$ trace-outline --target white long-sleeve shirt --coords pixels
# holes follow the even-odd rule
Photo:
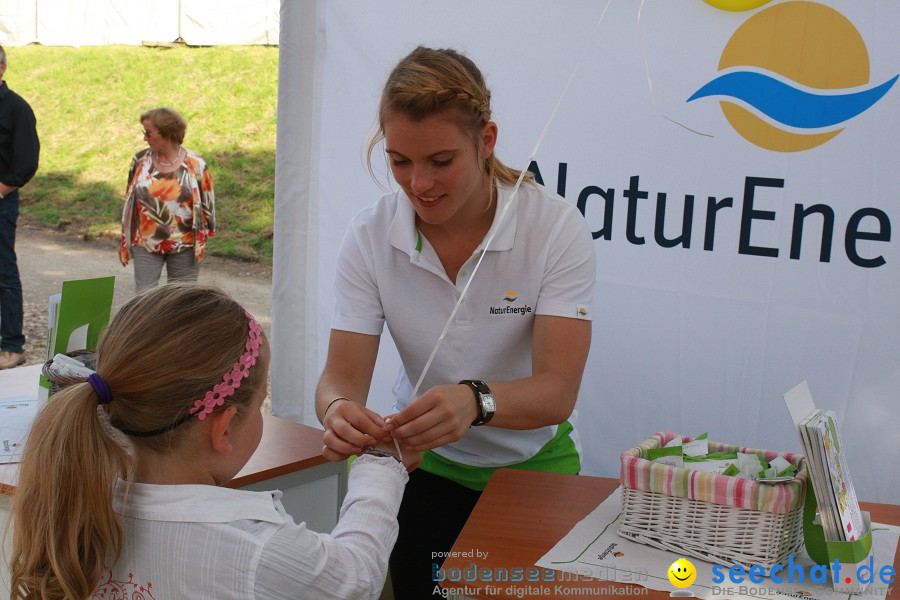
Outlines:
[[[203,485],[159,485],[119,482],[115,496],[115,509],[124,519],[126,531],[124,549],[116,566],[106,572],[92,598],[129,597],[137,590],[148,600],[199,599],[377,599],[383,588],[389,556],[398,532],[396,517],[408,475],[402,465],[391,459],[365,455],[354,461],[349,474],[348,492],[341,509],[339,522],[331,534],[319,534],[295,523],[282,506],[280,491],[254,492]]]

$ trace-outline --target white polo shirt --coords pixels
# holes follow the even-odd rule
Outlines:
[[[455,284],[451,282],[430,242],[415,229],[415,211],[403,190],[384,196],[354,217],[341,245],[335,283],[336,305],[332,325],[334,329],[379,336],[386,321],[404,364],[394,389],[398,411],[411,402],[412,382],[417,381],[482,252],[485,242],[498,230],[420,388],[420,394],[437,385],[472,379],[508,381],[532,375],[532,331],[536,314],[591,320],[595,272],[594,244],[589,228],[577,208],[539,186],[521,185],[501,224],[500,217],[513,189],[501,184],[493,223],[484,240],[460,270]],[[506,466],[532,458],[555,434],[555,425],[531,430],[513,430],[490,427],[471,428],[461,440],[434,450],[443,457],[468,465],[484,467]]]

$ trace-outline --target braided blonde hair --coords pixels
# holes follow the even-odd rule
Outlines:
[[[435,49],[419,46],[398,63],[389,76],[383,89],[378,112],[378,130],[368,145],[367,159],[369,171],[374,176],[371,159],[375,146],[384,139],[384,124],[390,116],[400,113],[414,120],[421,120],[436,113],[453,110],[458,116],[457,123],[476,143],[483,128],[490,122],[492,113],[490,104],[491,94],[479,69],[471,59],[453,49]],[[516,182],[521,172],[505,165],[492,153],[485,161],[484,168],[489,181],[497,180],[510,186]],[[490,188],[490,202],[494,202],[496,191],[493,184]],[[525,181],[533,183],[533,175],[526,173]]]

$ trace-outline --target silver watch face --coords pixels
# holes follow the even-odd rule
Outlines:
[[[482,412],[486,414],[493,413],[496,409],[495,400],[492,394],[481,394]]]

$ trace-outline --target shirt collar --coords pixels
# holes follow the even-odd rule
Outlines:
[[[395,193],[396,209],[389,229],[388,238],[391,245],[412,257],[420,252],[422,248],[422,236],[415,226],[415,212],[409,199],[401,189]],[[481,250],[496,230],[497,234],[492,241],[489,251],[502,251],[511,250],[514,245],[517,221],[518,198],[513,198],[501,224],[500,219],[504,209],[510,199],[511,190],[509,186],[501,184],[497,186],[497,199],[498,207],[495,211],[492,224],[486,235],[476,250]]]
[[[123,516],[153,521],[224,523],[245,519],[277,523],[284,522],[286,515],[280,501],[282,493],[278,491],[264,492],[253,492],[200,484],[182,485],[161,485],[129,482],[119,479],[116,485],[114,503],[117,512]]]

